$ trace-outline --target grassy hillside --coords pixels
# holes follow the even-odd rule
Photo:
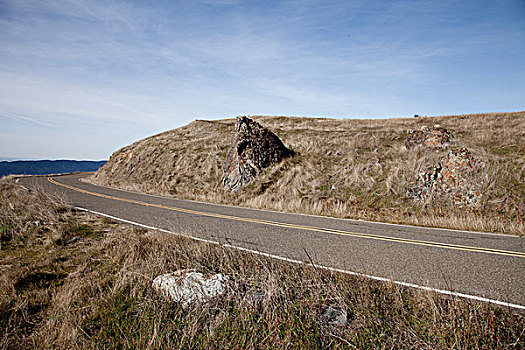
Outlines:
[[[67,207],[60,198],[49,196],[40,191],[29,192],[9,181],[0,181],[0,349],[167,349],[171,348],[192,349],[328,348],[397,349],[517,349],[525,347],[525,316],[488,304],[445,297],[435,294],[316,269],[310,266],[299,266],[218,246],[196,242],[190,239],[136,228],[113,222]],[[193,268],[205,273],[223,273],[231,276],[236,281],[227,294],[206,304],[191,306],[187,309],[156,294],[151,287],[154,276],[183,268]],[[324,323],[318,316],[326,305],[336,305],[349,313],[347,326],[335,328]],[[249,297],[249,291],[257,291],[264,296],[258,301]]]
[[[297,152],[296,156],[268,169],[257,181],[233,195],[222,188],[223,164],[233,134],[234,120],[195,121],[186,126],[144,139],[114,153],[109,162],[99,170],[91,180],[95,183],[127,189],[182,198],[268,209],[391,222],[523,234],[525,228],[525,112],[517,112],[425,118],[358,120],[342,120],[282,117],[253,117],[261,124],[276,133],[286,145]],[[475,158],[485,165],[480,183],[482,198],[478,205],[471,207],[460,207],[437,201],[422,206],[406,196],[407,189],[415,181],[417,174],[440,160],[452,147],[467,147]],[[439,124],[455,135],[451,147],[435,151],[422,148],[408,150],[404,144],[408,131]]]

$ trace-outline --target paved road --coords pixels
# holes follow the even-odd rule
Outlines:
[[[19,179],[27,186],[42,186],[47,190],[62,193],[72,205],[142,224],[296,260],[307,261],[311,259],[317,264],[390,279],[407,283],[481,297],[525,307],[525,239],[513,236],[426,228],[282,213],[218,205],[139,194],[92,185],[79,180],[86,175],[68,175],[49,179],[45,177]]]

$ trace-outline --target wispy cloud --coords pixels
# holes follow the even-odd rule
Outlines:
[[[51,127],[55,126],[55,124],[46,120],[43,120],[40,118],[7,111],[0,111],[0,119],[3,118],[10,119],[14,121],[19,121],[27,123],[34,124],[38,126]]]

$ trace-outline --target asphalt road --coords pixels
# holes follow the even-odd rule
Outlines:
[[[379,277],[410,284],[480,297],[511,304],[515,307],[525,309],[525,240],[516,236],[437,229],[292,214],[225,206],[133,193],[85,183],[79,180],[86,175],[67,175],[49,179],[45,177],[21,178],[20,182],[29,187],[40,186],[47,190],[63,194],[71,205],[141,224],[295,260],[312,261],[316,264]]]

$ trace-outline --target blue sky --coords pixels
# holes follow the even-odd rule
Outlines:
[[[525,110],[525,0],[461,1],[322,1],[308,0],[286,1],[196,0],[186,1],[0,0],[0,156],[22,158],[104,159],[117,149],[146,136],[183,125],[195,119],[213,119],[255,114],[355,118],[411,116],[415,114],[436,115]]]

